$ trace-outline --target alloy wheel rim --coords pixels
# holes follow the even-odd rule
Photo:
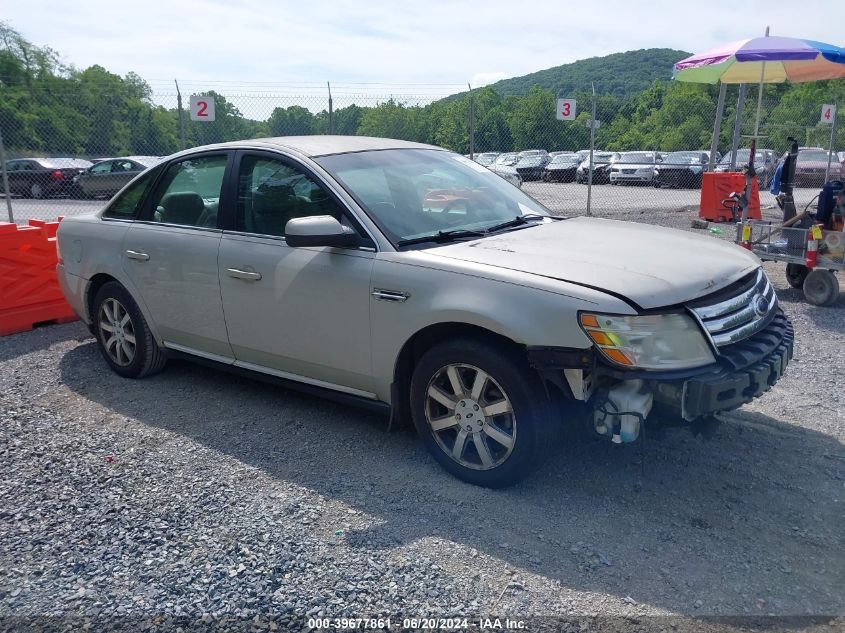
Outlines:
[[[99,315],[99,326],[102,343],[106,352],[111,360],[120,366],[129,366],[134,359],[136,351],[136,339],[134,325],[127,310],[117,299],[109,298],[102,303]]]
[[[498,383],[485,371],[472,365],[455,363],[444,366],[436,372],[427,386],[425,408],[426,420],[438,445],[449,457],[462,466],[475,470],[489,470],[497,467],[506,461],[512,452],[516,437],[516,420],[510,399]]]

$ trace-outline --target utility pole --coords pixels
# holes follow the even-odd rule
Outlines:
[[[473,91],[471,86],[468,82],[469,96],[470,94],[469,121],[469,142],[470,158],[474,160],[474,136],[475,120],[474,97]]]
[[[586,212],[587,216],[591,216],[591,193],[593,177],[596,119],[596,94],[594,85],[591,81],[592,93],[592,109],[591,118],[590,141],[589,167],[588,178],[587,203]]]
[[[834,146],[837,120],[838,116],[838,99],[834,101],[834,113],[831,125],[831,131],[829,145],[829,149],[827,165],[825,173],[825,184],[829,181],[831,162]]]
[[[737,154],[740,138],[745,97],[746,84],[742,83],[739,86],[739,93],[736,112],[731,149],[730,168],[732,172],[736,170],[736,162]]]
[[[181,94],[178,85],[178,81],[174,79],[174,82],[176,86],[177,92],[178,120],[179,132],[181,149],[184,150],[186,146],[185,141],[185,137],[183,115],[183,110]]]
[[[14,219],[11,201],[11,196],[8,183],[5,148],[2,135],[2,126],[0,126],[0,167],[2,170],[2,177],[3,187],[8,214],[9,223],[14,223]]]
[[[708,171],[712,172],[715,166],[715,157],[718,150],[718,145],[724,111],[726,93],[727,85],[721,81],[718,98],[716,114],[711,144],[708,166]]]
[[[329,127],[329,134],[333,136],[334,132],[333,103],[331,91],[330,82],[327,81],[328,95],[328,105]]]

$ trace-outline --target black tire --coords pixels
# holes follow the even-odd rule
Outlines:
[[[828,306],[835,302],[838,298],[840,290],[838,280],[832,271],[815,269],[809,272],[804,282],[803,289],[805,297],[810,304],[818,306]]]
[[[548,398],[524,359],[514,352],[506,352],[480,341],[469,339],[457,339],[439,344],[425,353],[416,366],[412,378],[410,395],[412,416],[416,429],[430,453],[445,469],[461,480],[476,485],[493,488],[510,486],[525,478],[546,457],[554,431]],[[456,366],[462,385],[481,371],[488,376],[487,386],[475,400],[473,395],[456,396],[446,393],[454,405],[451,409],[428,395],[431,388],[444,383],[447,390],[451,382],[439,383],[447,369]],[[448,452],[451,443],[452,452],[462,432],[465,439],[459,452],[462,464]],[[449,426],[435,432],[429,422],[430,417],[444,421]],[[485,413],[504,404],[510,407],[506,413]],[[477,401],[476,418],[470,422],[472,407]],[[460,420],[458,411],[464,412],[462,421],[452,423],[452,414]],[[489,465],[483,465],[482,451],[486,453]],[[464,387],[464,393],[469,394],[475,382],[473,378],[473,385]],[[465,424],[475,424],[475,431],[469,431]],[[509,440],[510,446],[499,441],[497,437]],[[433,407],[439,407],[440,413],[433,413]]]
[[[792,288],[798,289],[802,288],[805,280],[810,271],[805,265],[790,263],[787,264],[785,273],[787,282]]]
[[[108,282],[99,289],[93,301],[92,318],[94,322],[95,333],[101,353],[114,372],[126,378],[141,378],[161,371],[167,360],[164,352],[157,344],[137,304],[128,291],[119,282]],[[104,305],[108,303],[109,309],[113,310],[116,301],[125,310],[130,328],[121,329],[121,337],[127,337],[129,332],[134,340],[134,352],[130,359],[124,350],[118,354],[117,343],[108,344],[112,337],[113,332],[108,332],[105,328],[111,327],[107,321]],[[109,350],[113,345],[118,358],[113,358]],[[121,353],[127,362],[123,363],[119,362]]]
[[[29,197],[33,199],[42,199],[44,196],[44,189],[42,184],[36,182],[31,185],[29,191]]]

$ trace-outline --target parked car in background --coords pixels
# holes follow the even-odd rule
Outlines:
[[[755,153],[755,169],[757,173],[758,182],[760,189],[766,189],[770,184],[776,170],[779,161],[777,156],[773,150],[767,149],[757,149]],[[749,163],[750,149],[739,149],[736,154],[735,167],[735,171],[742,171],[743,167]],[[730,171],[730,167],[732,152],[728,151],[721,159],[714,169],[715,172],[726,172]]]
[[[523,181],[534,180],[539,180],[542,176],[545,168],[551,159],[545,150],[526,150],[519,153],[519,158],[514,166],[519,174]]]
[[[519,158],[519,152],[508,152],[500,154],[495,160],[494,163],[496,165],[515,166]]]
[[[542,176],[543,180],[549,182],[574,182],[576,175],[576,171],[580,162],[576,153],[568,152],[563,152],[554,155],[544,169]]]
[[[616,185],[621,184],[649,184],[653,182],[655,166],[659,157],[657,152],[636,151],[636,152],[622,152],[618,159],[614,161],[610,169],[610,184]]]
[[[27,158],[10,160],[6,162],[10,193],[36,199],[53,196],[70,195],[74,184],[74,177],[92,165],[90,161],[81,158]]]
[[[702,183],[702,174],[708,169],[709,161],[709,151],[675,151],[667,154],[654,168],[654,183],[656,187],[700,188]],[[715,160],[718,161],[721,157],[717,154]]]
[[[829,180],[841,180],[843,176],[843,167],[837,156],[822,148],[800,148],[798,154],[795,169],[794,183],[795,187],[821,187],[824,183],[829,163],[830,169]]]
[[[75,193],[83,197],[111,197],[121,189],[137,175],[161,161],[161,157],[149,156],[130,156],[130,157],[102,159],[76,176],[75,181],[76,188]]]
[[[610,182],[609,177],[610,169],[614,161],[619,157],[619,153],[609,152],[593,152],[593,184],[607,184]],[[589,168],[589,151],[587,151],[587,156],[581,162],[576,171],[576,182],[585,184],[588,182]]]
[[[513,185],[521,188],[523,181],[514,167],[503,164],[493,163],[485,166],[486,168],[495,173]]]
[[[474,160],[480,164],[485,166],[489,166],[491,164],[500,156],[500,152],[487,152],[475,154]]]
[[[553,217],[542,205],[467,158],[429,145],[367,137],[307,136],[240,141],[195,148],[175,155],[137,177],[101,211],[68,217],[59,224],[57,276],[64,296],[95,337],[104,362],[120,377],[137,379],[163,370],[168,358],[189,358],[380,411],[398,423],[412,422],[432,457],[454,476],[478,486],[503,487],[519,481],[556,452],[562,429],[585,429],[609,443],[636,442],[644,426],[656,429],[661,420],[693,429],[766,393],[779,380],[792,356],[793,329],[756,255],[733,244],[684,231],[605,219]],[[416,463],[414,477],[430,478],[426,465]],[[340,460],[350,447],[338,445],[331,449]],[[237,399],[238,380],[227,387]],[[114,400],[119,403],[123,390],[113,388]]]

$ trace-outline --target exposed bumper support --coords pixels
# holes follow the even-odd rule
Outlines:
[[[557,385],[576,399],[595,405],[594,390],[608,390],[619,384],[637,380],[642,382],[644,390],[653,394],[654,401],[676,412],[685,421],[693,421],[716,413],[735,409],[751,401],[770,389],[780,378],[792,357],[794,334],[792,324],[779,309],[766,328],[744,340],[720,349],[721,355],[716,363],[703,368],[666,372],[637,370],[627,371],[607,366],[600,362],[592,350],[582,350],[542,347],[528,348],[528,360],[543,379]]]

